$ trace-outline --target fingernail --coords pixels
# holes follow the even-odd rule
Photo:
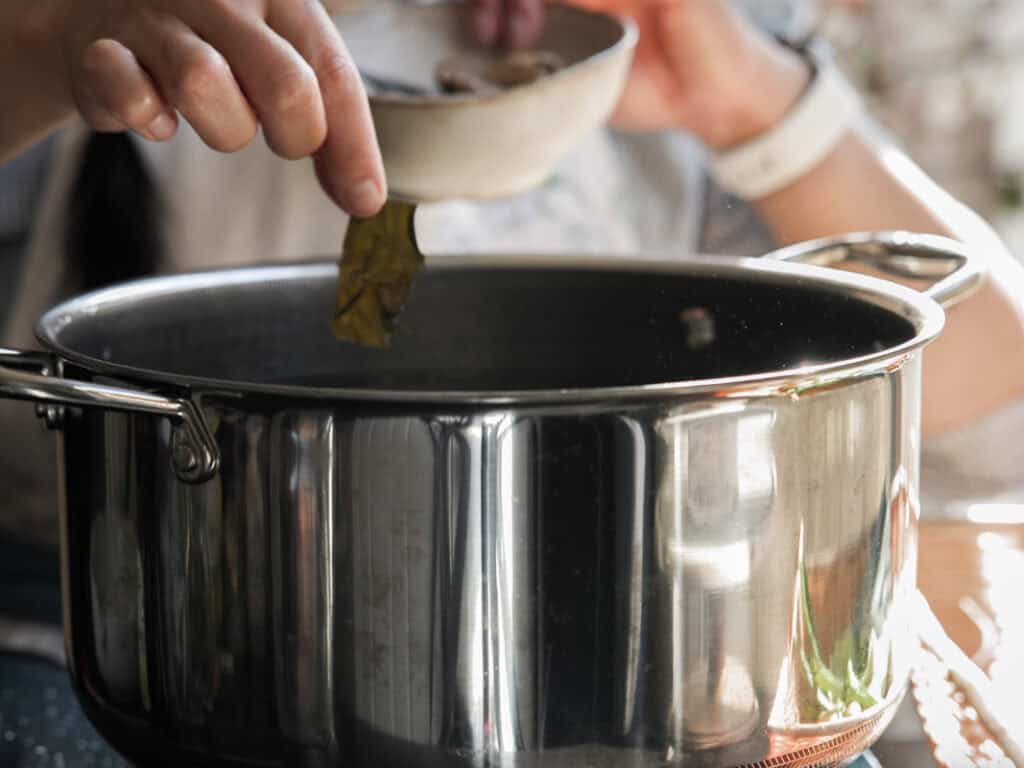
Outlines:
[[[481,5],[476,10],[473,17],[476,36],[481,43],[487,45],[491,45],[496,42],[498,34],[498,16],[495,9],[489,5]]]
[[[383,203],[381,190],[372,180],[366,179],[354,183],[347,193],[347,199],[349,203],[350,213],[359,216],[369,216],[375,213]]]
[[[161,112],[146,128],[144,132],[149,138],[158,141],[164,141],[169,139],[174,135],[176,128],[176,123],[174,119],[165,112]]]

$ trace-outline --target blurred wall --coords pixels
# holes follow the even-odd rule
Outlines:
[[[1019,256],[1024,258],[1024,209],[1022,205],[1022,182],[1024,178],[1024,3],[1020,0],[821,0],[824,32],[835,44],[847,70],[869,94],[877,114],[907,150],[936,180],[994,224]]]

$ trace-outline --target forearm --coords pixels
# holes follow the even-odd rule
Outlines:
[[[861,231],[898,229],[947,235],[963,241],[981,259],[991,276],[983,289],[949,311],[946,331],[925,355],[923,430],[934,433],[966,424],[1024,395],[1024,313],[1016,296],[1024,291],[1022,270],[989,227],[972,212],[955,201],[896,150],[865,130],[849,130],[833,145],[829,127],[841,128],[854,106],[831,81],[812,81],[814,67],[800,54],[766,36],[727,0],[681,0],[645,5],[638,19],[647,44],[638,47],[630,82],[617,114],[620,126],[642,130],[671,127],[696,135],[712,151],[721,186],[753,199],[761,217],[783,243]],[[600,7],[642,7],[628,0],[585,0]],[[801,145],[801,134],[809,137],[807,146]],[[823,111],[809,112],[823,102]]]
[[[988,270],[989,278],[979,293],[949,311],[946,328],[939,340],[927,350],[922,423],[925,433],[939,433],[973,421],[1024,395],[1024,310],[1017,296],[1024,285],[1024,272],[993,231],[975,213],[952,198],[897,149],[865,130],[851,131],[840,144],[820,165],[790,186],[755,203],[758,210],[780,241],[787,243],[857,231],[897,229],[951,236],[969,245]]]
[[[955,222],[949,221],[915,189],[908,186],[909,179],[902,178],[886,164],[886,154],[896,157],[894,149],[872,146],[863,131],[851,130],[823,162],[794,183],[781,190],[754,202],[756,208],[779,242],[785,244],[857,231],[899,229],[950,236],[957,236]]]

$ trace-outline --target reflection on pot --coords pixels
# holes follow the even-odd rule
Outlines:
[[[319,766],[349,759],[386,767],[414,764],[529,768],[578,764],[652,766],[684,758],[695,765],[749,764],[881,722],[902,690],[906,666],[896,605],[911,581],[913,516],[905,512],[914,484],[905,428],[916,415],[916,363],[899,371],[788,398],[654,403],[608,412],[599,407],[519,408],[361,415],[337,407],[238,409],[232,401],[208,399],[226,471],[200,487],[182,484],[170,473],[168,432],[146,416],[86,413],[69,415],[64,449],[80,461],[68,465],[66,513],[73,669],[90,711],[113,742],[136,758],[173,747],[179,757],[210,751],[245,764],[278,754],[286,765]],[[137,577],[117,582],[139,607],[138,612],[103,610],[96,589],[121,571]],[[147,456],[114,482],[103,482],[94,462],[125,468],[128,451]]]

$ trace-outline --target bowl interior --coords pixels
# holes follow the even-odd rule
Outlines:
[[[350,51],[359,68],[369,75],[393,80],[436,92],[435,67],[440,60],[457,55],[467,60],[491,60],[500,55],[500,51],[477,44],[466,31],[464,4],[451,2],[442,2],[428,5],[405,4],[344,15],[336,19]],[[570,68],[612,49],[627,36],[626,28],[620,20],[569,6],[553,4],[548,6],[543,35],[536,48],[556,52]],[[438,93],[429,100],[445,103],[481,99],[474,95],[446,96]],[[422,100],[392,93],[379,93],[370,88],[371,99],[404,100]]]

